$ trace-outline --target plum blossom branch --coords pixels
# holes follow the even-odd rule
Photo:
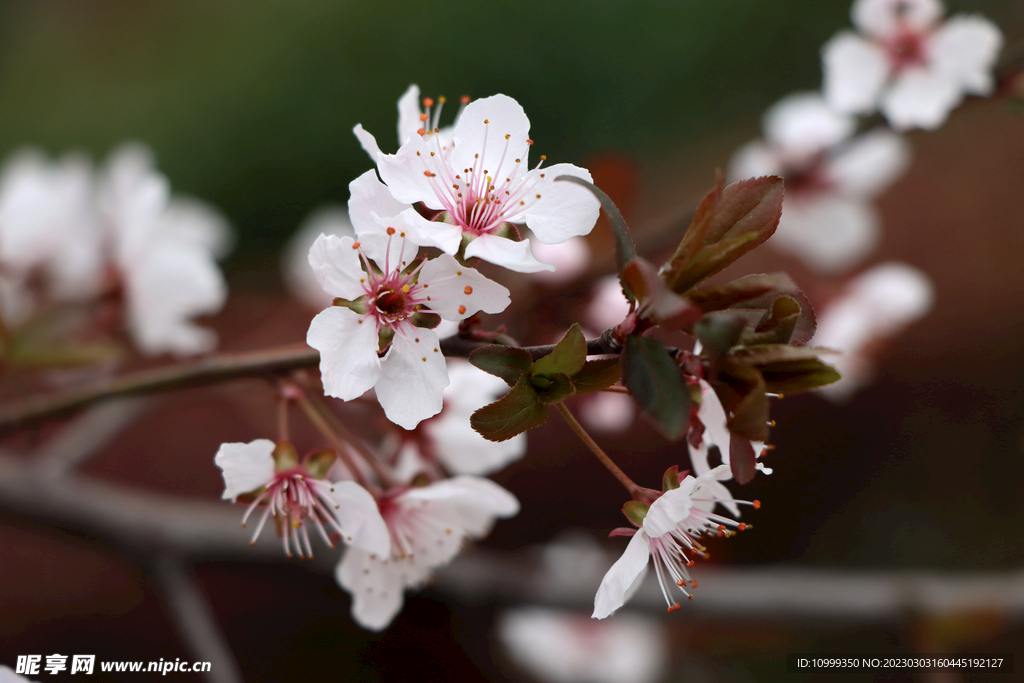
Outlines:
[[[297,369],[315,367],[319,364],[319,353],[303,344],[251,351],[211,355],[201,360],[178,363],[170,366],[136,372],[112,378],[104,378],[82,387],[10,402],[0,408],[0,433],[8,433],[14,429],[62,417],[95,403],[118,397],[151,394],[184,388],[209,385],[236,379],[265,377],[270,379]],[[474,350],[490,343],[454,337],[441,340],[441,349],[446,356],[466,357]],[[616,354],[620,351],[605,336],[587,341],[588,355]],[[521,347],[537,359],[551,352],[555,345]]]
[[[627,490],[636,499],[643,499],[643,489],[629,478],[611,459],[600,447],[579,423],[561,400],[553,404],[569,426],[598,459]]]

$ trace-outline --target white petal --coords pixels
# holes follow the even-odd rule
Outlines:
[[[890,67],[884,50],[879,46],[869,42],[849,31],[844,31],[833,37],[822,49],[823,67],[823,91],[828,104],[837,111],[845,114],[869,113],[875,109],[883,86],[888,79]]]
[[[870,198],[881,192],[903,174],[910,162],[910,148],[904,137],[880,127],[851,141],[836,156],[826,162],[825,173],[841,193],[849,197]]]
[[[747,144],[742,147],[734,154],[729,163],[727,176],[730,183],[741,180],[768,175],[777,175],[783,172],[783,165],[777,154],[767,145],[759,140]]]
[[[539,241],[531,241],[532,252],[537,259],[555,267],[555,271],[538,271],[535,276],[536,280],[553,287],[569,283],[585,273],[591,262],[591,251],[584,237],[574,237],[559,244],[546,244]]]
[[[418,284],[426,286],[421,292],[431,298],[427,305],[447,320],[461,320],[480,311],[487,313],[500,313],[510,304],[510,295],[508,289],[484,276],[474,269],[460,265],[451,255],[441,254],[438,258],[427,261],[423,266],[418,277]],[[464,310],[460,312],[460,306],[465,306]]]
[[[629,395],[611,392],[595,392],[579,403],[578,410],[580,420],[588,427],[604,434],[619,434],[625,431],[633,425],[636,415],[636,404]]]
[[[460,475],[423,487],[412,489],[403,496],[408,500],[427,501],[449,505],[455,514],[458,526],[473,538],[479,538],[489,532],[495,517],[506,518],[519,514],[520,504],[516,497],[501,486],[486,478],[467,475]]]
[[[942,17],[943,9],[940,0],[857,0],[851,8],[851,16],[854,24],[862,31],[877,38],[884,39],[891,36],[903,26],[921,31],[928,29]]]
[[[707,512],[712,512],[717,504],[721,504],[735,517],[740,517],[740,510],[730,491],[724,485],[718,481],[710,481],[701,486],[700,492],[695,495],[694,507],[698,508]],[[701,500],[697,500],[698,496]]]
[[[799,159],[815,155],[847,138],[855,129],[855,122],[851,117],[835,113],[818,93],[799,92],[788,96],[774,105],[765,113],[763,124],[766,139],[770,144],[783,151],[786,156]]]
[[[433,136],[412,135],[399,149],[395,155],[381,155],[378,161],[378,170],[382,179],[395,199],[410,205],[421,201],[429,208],[436,210],[445,208],[434,189],[435,179],[424,174],[440,161],[428,161],[431,157]]]
[[[727,417],[724,409],[717,395],[710,385],[704,380],[699,380],[703,399],[698,413],[698,417],[704,426],[702,447],[691,449],[691,461],[695,475],[699,477],[711,469],[708,463],[708,448],[713,445],[719,448],[722,463],[729,463],[731,440],[731,434],[727,427]]]
[[[323,290],[332,297],[338,297],[353,300],[365,294],[361,280],[366,276],[361,266],[358,250],[352,237],[321,234],[315,241],[309,251],[308,260],[318,282]]]
[[[404,144],[411,136],[416,135],[418,130],[424,126],[420,119],[422,112],[420,105],[420,88],[413,83],[399,99],[397,104],[398,112],[398,121],[397,128],[399,145]]]
[[[431,329],[410,327],[397,332],[385,358],[381,362],[381,371],[375,387],[377,397],[389,420],[410,431],[422,420],[437,414],[442,409],[442,391],[449,384],[443,355],[439,352],[439,339]]]
[[[591,296],[584,313],[586,323],[596,329],[602,331],[615,326],[622,322],[628,314],[630,306],[623,292],[622,286],[617,276],[612,275],[599,279],[591,289]]]
[[[159,232],[199,246],[210,252],[215,258],[220,259],[226,256],[234,246],[234,236],[226,219],[219,211],[209,204],[196,198],[177,196],[171,199],[160,218]]]
[[[510,178],[514,186],[527,167],[529,147],[528,139],[530,123],[521,106],[512,98],[500,94],[473,101],[465,107],[454,128],[455,147],[451,157],[451,166],[460,173],[465,169],[474,169],[474,173],[481,174],[485,172],[493,178]],[[517,165],[515,159],[521,159]]]
[[[374,136],[363,128],[361,124],[358,124],[354,127],[353,132],[362,147],[370,157],[373,162],[377,163],[382,154]]]
[[[5,665],[0,665],[0,683],[35,683],[21,676]]]
[[[812,197],[788,199],[784,206],[782,218],[775,234],[769,242],[774,247],[794,254],[813,269],[825,274],[841,272],[856,265],[876,248],[880,235],[877,215],[869,202],[847,199],[833,193],[823,193]]]
[[[551,166],[530,171],[522,182],[531,185],[530,195],[541,195],[533,204],[528,204],[523,213],[526,223],[542,243],[553,244],[564,242],[572,237],[589,234],[595,225],[600,212],[600,204],[596,197],[587,189],[570,181],[555,181],[558,176],[568,175],[578,177],[592,183],[593,179],[588,171],[570,164],[556,164]]]
[[[169,239],[161,239],[150,245],[150,249],[133,262],[131,268],[124,273],[129,313],[129,324],[134,338],[142,352],[153,355],[168,352],[178,355],[196,354],[211,350],[216,345],[216,335],[210,330],[198,326],[191,322],[191,318],[219,311],[227,299],[227,288],[220,270],[209,252],[200,246],[179,242]]]
[[[383,557],[389,556],[391,551],[390,535],[387,526],[382,517],[375,499],[367,490],[354,481],[341,481],[331,484],[330,496],[338,507],[333,511],[345,534],[344,540],[349,545]]]
[[[407,234],[410,240],[416,244],[426,247],[433,246],[449,254],[456,254],[461,244],[462,229],[459,225],[436,221],[427,220],[414,208],[409,208],[398,217],[398,224]]]
[[[696,480],[691,474],[681,479],[679,487],[666,492],[651,504],[643,523],[643,529],[651,538],[658,538],[674,530],[682,521],[688,517],[693,506],[691,495]]]
[[[474,239],[466,248],[465,253],[466,258],[476,257],[517,272],[531,273],[543,270],[554,270],[554,266],[540,262],[533,256],[529,241],[515,242],[509,239],[488,234],[483,234]]]
[[[378,341],[377,326],[371,318],[362,316],[346,308],[333,306],[318,314],[311,322],[306,339],[307,344],[320,352],[320,369],[325,394],[347,401],[362,395],[376,383],[381,373],[381,365],[377,355]]]
[[[962,94],[959,84],[950,78],[937,72],[923,69],[914,69],[903,73],[894,82],[891,88],[883,95],[880,108],[891,125],[898,131],[916,127],[929,130],[937,128],[945,121],[949,112],[962,100]]]
[[[332,304],[334,297],[323,291],[309,263],[309,253],[313,244],[321,233],[328,235],[343,236],[354,236],[354,231],[348,216],[348,211],[344,206],[326,205],[311,212],[287,242],[281,257],[281,270],[283,279],[289,292],[312,309],[320,310]]]
[[[592,617],[598,619],[606,618],[623,605],[628,590],[647,565],[650,555],[649,541],[646,534],[641,530],[632,536],[623,554],[612,566],[603,578],[595,597],[595,608]]]
[[[400,213],[410,208],[408,204],[400,202],[392,196],[386,185],[379,181],[375,171],[371,169],[349,183],[350,197],[348,204],[350,217],[354,230],[360,240],[368,233],[383,233]]]
[[[276,444],[269,439],[258,439],[248,443],[225,443],[220,446],[215,456],[215,464],[222,469],[225,485],[225,490],[221,498],[234,500],[240,495],[257,490],[271,481],[275,473],[275,467],[272,455]]]
[[[404,602],[404,585],[401,578],[402,564],[391,560],[385,556],[377,556],[354,547],[348,547],[334,573],[339,584],[352,594],[352,618],[363,627],[377,631],[382,630],[388,626],[401,609]]]
[[[947,20],[933,35],[930,47],[934,68],[948,78],[957,82],[969,93],[980,95],[990,95],[995,85],[991,72],[1003,42],[1002,34],[996,25],[983,17],[975,15],[967,16],[959,15]]]

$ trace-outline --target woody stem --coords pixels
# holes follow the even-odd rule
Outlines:
[[[559,401],[554,404],[563,418],[576,434],[598,459],[627,490],[631,496],[638,499],[643,489],[630,479],[611,459],[600,447],[583,427],[575,418],[563,401]]]

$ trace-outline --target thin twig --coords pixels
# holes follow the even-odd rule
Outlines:
[[[76,389],[14,401],[0,407],[0,433],[8,433],[14,429],[61,417],[94,403],[121,396],[149,394],[189,387],[203,386],[240,378],[273,377],[296,369],[316,366],[319,362],[319,353],[303,344],[254,351],[213,355],[201,360],[133,373],[113,378],[106,378]],[[441,352],[450,357],[466,357],[474,350],[489,344],[455,337],[451,337],[441,341]],[[603,338],[588,340],[588,354],[595,355],[619,353]],[[536,359],[553,351],[554,345],[522,347]]]
[[[179,559],[165,555],[153,563],[153,573],[165,604],[175,623],[180,637],[194,662],[210,662],[210,672],[204,672],[203,678],[211,683],[242,683],[242,677],[236,661],[213,612],[190,572]]]
[[[348,446],[332,428],[325,418],[306,395],[296,401],[309,421],[331,444],[339,458],[358,483],[372,492],[376,492],[376,488],[367,480],[362,471],[354,461],[348,450]]]
[[[344,424],[325,404],[314,395],[307,398],[315,411],[326,421],[328,430],[334,433],[345,443],[354,448],[373,471],[383,486],[392,487],[399,485],[393,474],[365,444],[355,435]]]

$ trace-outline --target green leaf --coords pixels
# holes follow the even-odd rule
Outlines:
[[[767,441],[769,436],[769,400],[766,394],[766,382],[759,370],[738,362],[730,356],[726,356],[721,361],[718,374],[712,384],[726,411],[733,414],[727,421],[727,426],[731,432],[753,441]]]
[[[337,457],[335,451],[328,449],[320,449],[307,454],[304,459],[303,465],[307,472],[315,479],[325,479],[329,470],[334,463]]]
[[[678,489],[680,485],[678,469],[678,466],[674,465],[667,469],[663,476],[663,491],[667,492],[670,490]]]
[[[547,418],[548,408],[540,402],[528,376],[524,374],[517,381],[511,390],[501,399],[474,412],[470,418],[471,426],[486,439],[499,442],[509,439],[529,429],[543,424]]]
[[[737,483],[741,485],[748,483],[752,480],[756,472],[756,454],[750,440],[733,434],[730,438],[730,470]]]
[[[728,265],[769,238],[777,228],[782,208],[783,180],[775,175],[741,181],[723,188],[720,175],[716,187],[707,194],[696,211],[693,221],[675,253],[662,269],[661,274],[671,291],[683,293]]]
[[[643,412],[668,439],[677,440],[684,434],[689,424],[689,394],[680,369],[661,342],[656,338],[629,336],[622,354],[623,382]]]
[[[572,381],[577,394],[586,393],[605,389],[617,383],[621,376],[620,359],[616,358],[603,358],[587,361],[579,372],[572,376]]]
[[[789,343],[795,345],[805,345],[812,339],[816,329],[816,321],[812,304],[802,292],[798,290],[790,291],[774,291],[735,305],[727,309],[745,316],[751,328],[757,328],[764,320],[767,312],[771,310],[776,300],[781,297],[788,297],[797,301],[800,306],[800,313],[793,330]],[[751,344],[756,343],[752,339]]]
[[[551,375],[535,376],[531,377],[530,380],[534,387],[538,398],[541,402],[547,404],[562,400],[575,394],[575,389],[569,377],[562,373],[556,373]]]
[[[645,518],[649,510],[650,506],[641,502],[633,500],[628,502],[623,506],[622,511],[627,518],[638,527],[642,527]]]
[[[799,291],[797,286],[789,276],[783,273],[750,275],[727,283],[689,291],[686,297],[705,312],[722,310],[764,295],[773,292],[792,292]]]
[[[510,386],[514,386],[521,377],[530,373],[533,366],[533,359],[529,352],[521,348],[498,345],[489,345],[474,350],[469,357],[470,363],[482,370],[503,379]]]
[[[700,342],[702,346],[702,354],[714,359],[723,355],[737,343],[747,321],[742,316],[728,312],[716,312],[705,315],[694,325],[693,334]]]
[[[799,302],[791,296],[783,295],[774,300],[770,310],[766,311],[757,325],[753,330],[747,330],[742,339],[743,345],[768,344],[788,344],[793,335],[800,318],[802,310]]]
[[[559,181],[567,181],[575,183],[584,187],[591,191],[600,202],[607,216],[615,237],[615,246],[618,271],[621,275],[628,263],[636,257],[636,250],[629,229],[617,207],[608,195],[591,183],[575,176],[567,175],[561,175],[554,180]]]
[[[795,346],[787,344],[764,344],[760,345],[738,347],[733,350],[732,355],[735,359],[745,364],[753,366],[761,366],[786,361],[798,361],[816,359],[822,355],[833,355],[842,353],[836,350],[823,347],[815,347]]]
[[[798,360],[782,361],[759,366],[759,368],[764,378],[767,390],[774,393],[796,393],[813,389],[833,383],[841,379],[840,373],[833,367],[817,359],[802,359]]]
[[[573,376],[582,369],[586,360],[587,352],[586,340],[578,323],[574,323],[563,338],[556,345],[552,352],[533,363],[532,372],[533,376],[545,376],[559,373],[569,376]]]

